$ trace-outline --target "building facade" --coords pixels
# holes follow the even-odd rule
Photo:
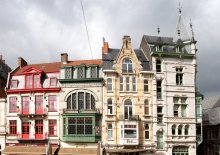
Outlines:
[[[129,36],[124,36],[122,40],[122,49],[113,49],[108,47],[108,43],[104,42],[102,51],[103,69],[104,84],[103,91],[103,109],[102,132],[102,140],[103,154],[112,154],[110,155],[123,154],[154,154],[155,147],[153,139],[153,110],[152,87],[153,75],[150,70],[149,61],[148,59],[142,50],[132,48],[131,39]]]
[[[93,154],[95,155],[100,153],[100,145],[99,141],[101,140],[101,130],[102,108],[103,93],[102,89],[103,85],[102,70],[102,63],[101,59],[68,61],[68,54],[64,53],[61,56],[62,66],[60,70],[60,78],[59,80],[61,88],[60,97],[60,133],[61,145],[59,153],[63,154],[67,154],[70,152],[80,154]]]
[[[7,99],[6,114],[7,122],[6,129],[7,133],[6,140],[6,148],[3,153],[9,154],[7,153],[15,154],[23,152],[27,150],[31,151],[32,154],[37,153],[34,151],[45,153],[46,148],[49,143],[56,148],[59,144],[59,126],[60,122],[59,117],[59,94],[60,90],[58,81],[61,62],[54,63],[36,64],[28,64],[21,56],[18,60],[18,67],[13,71],[11,73],[8,79],[7,92]]]
[[[4,61],[2,55],[0,55],[0,155],[2,151],[5,147],[6,127],[5,129],[6,125],[6,119],[5,115],[7,114],[5,114],[6,108],[6,98],[5,87],[7,82],[7,78],[8,74],[11,70],[11,68],[6,64],[5,63],[5,59]]]
[[[170,154],[175,155],[179,154],[188,155],[196,155],[196,135],[195,100],[196,63],[196,41],[194,40],[193,31],[191,36],[189,37],[188,33],[184,24],[180,9],[176,33],[174,37],[161,37],[158,29],[158,36],[154,36],[144,35],[142,39],[140,47],[145,53],[149,57],[151,69],[155,75],[152,82],[153,110],[153,140],[156,145],[156,154]]]
[[[202,155],[219,155],[220,153],[220,119],[219,115],[220,101],[220,96],[211,96],[213,97],[205,98],[202,102],[202,121],[203,137],[203,141],[200,145],[198,149],[198,153]]]

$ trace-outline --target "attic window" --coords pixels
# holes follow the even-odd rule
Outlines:
[[[17,88],[18,86],[18,80],[11,80],[11,88]]]
[[[85,78],[85,67],[78,67],[77,72],[78,78],[80,78],[78,79]]]
[[[182,53],[183,51],[183,47],[179,46],[177,46],[176,49],[176,53]]]
[[[133,71],[132,60],[131,62],[130,58],[124,58],[123,62],[122,63],[122,72],[125,73],[132,73]]]
[[[26,88],[40,88],[41,87],[40,80],[40,75],[38,74],[28,74],[30,75],[26,75],[25,79],[26,79],[25,83],[26,85],[25,84]]]
[[[90,77],[93,78],[97,78],[97,67],[91,67],[90,70]]]
[[[57,78],[55,77],[51,77],[50,80],[50,86],[56,86],[57,84]]]
[[[156,47],[156,51],[159,52],[163,52],[163,46],[161,45],[157,45]]]

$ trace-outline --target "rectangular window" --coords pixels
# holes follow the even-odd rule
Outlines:
[[[126,91],[130,91],[130,88],[129,77],[126,77]]]
[[[144,112],[145,115],[149,115],[149,104],[148,100],[143,101],[145,102],[144,105],[145,105]]]
[[[148,80],[145,79],[144,82],[144,92],[148,92]]]
[[[56,77],[52,77],[51,79],[50,77],[50,86],[56,86],[57,84],[57,78]]]
[[[35,96],[35,113],[38,114],[43,114],[44,113],[43,106],[43,95],[39,95]]]
[[[120,77],[120,91],[124,91],[124,86],[123,77]]]
[[[26,88],[33,88],[33,75],[26,75]]]
[[[112,140],[113,138],[113,129],[112,124],[109,124],[108,127],[108,140]]]
[[[179,111],[179,105],[175,104],[174,105],[174,117],[178,117],[178,112],[179,114],[178,109]]]
[[[15,120],[10,120],[9,123],[9,127],[10,125],[9,130],[9,134],[12,135],[16,135],[17,133],[17,121]]]
[[[26,75],[26,82],[25,80],[26,84],[26,88],[30,89],[33,88],[40,88],[40,75],[36,75],[30,74],[32,75]]]
[[[90,71],[91,78],[97,78],[97,67],[92,67],[91,66]]]
[[[30,131],[30,122],[27,120],[23,120],[22,123],[22,137],[26,139],[30,138],[29,137]]]
[[[183,85],[183,69],[181,66],[180,68],[176,68],[176,85]]]
[[[72,67],[66,67],[65,70],[65,79],[72,79],[73,75],[72,77]]]
[[[44,135],[43,137],[43,120],[35,120],[35,138],[38,139],[43,139]]]
[[[145,126],[145,139],[149,139],[149,125],[147,123]]]
[[[108,91],[112,91],[112,78],[108,78],[107,81],[107,89]]]
[[[22,99],[22,114],[29,114],[30,108],[29,102],[30,98],[31,97],[25,96],[23,96]]]
[[[136,78],[134,76],[132,79],[133,91],[136,91]]]
[[[157,112],[158,124],[162,124],[163,122],[163,107],[157,107]]]
[[[156,82],[157,86],[157,99],[162,99],[162,81],[161,80],[157,80],[157,84]]]
[[[84,78],[85,78],[85,76],[84,67],[79,67],[77,70],[77,74],[79,79]]]
[[[137,126],[135,125],[124,125],[124,138],[137,138]]]
[[[56,136],[57,134],[57,120],[49,120],[49,136]]]
[[[68,120],[68,134],[83,135],[91,135],[93,132],[93,122],[91,117],[84,117],[86,118],[80,117],[76,118],[72,117],[69,117]]]
[[[49,95],[51,96],[48,96],[48,104],[49,108],[48,106],[48,111],[53,111],[51,112],[56,111],[57,111],[57,96],[53,95]]]
[[[17,103],[16,99],[18,98],[14,97],[9,97],[9,113],[12,113],[17,112],[17,104],[16,101]]]
[[[18,86],[18,80],[11,80],[11,88],[17,88]]]
[[[182,117],[186,117],[186,111],[187,105],[181,105],[181,111]]]

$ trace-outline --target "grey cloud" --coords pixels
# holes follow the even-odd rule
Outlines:
[[[81,7],[80,0],[24,0],[8,1],[0,0],[0,52],[5,58],[7,63],[14,68],[17,66],[17,57],[22,56],[30,63],[37,63],[44,62],[59,61],[61,52],[68,52],[70,59],[91,59]],[[121,48],[121,39],[123,35],[130,35],[132,39],[133,48],[138,48],[143,34],[157,35],[157,27],[160,27],[162,36],[173,36],[175,32],[178,15],[177,9],[179,1],[173,0],[166,1],[162,0],[104,0],[83,0],[84,7],[88,26],[94,58],[101,58],[102,37],[105,37],[111,47]],[[220,75],[218,68],[220,66],[219,55],[219,33],[218,26],[220,23],[218,16],[220,12],[218,8],[220,4],[218,0],[209,1],[203,0],[187,1],[181,1],[183,8],[183,14],[186,26],[189,26],[189,20],[192,19],[196,38],[198,42],[197,46],[198,50],[198,84],[202,93],[207,96],[219,93],[220,89],[218,82]]]

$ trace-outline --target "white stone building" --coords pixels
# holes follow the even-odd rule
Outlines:
[[[195,107],[196,63],[196,42],[193,35],[192,26],[191,27],[192,35],[189,36],[183,21],[181,13],[179,9],[179,18],[175,36],[173,37],[165,37],[144,35],[140,47],[148,56],[151,63],[151,68],[155,75],[153,79],[153,139],[157,147],[156,150],[156,154],[179,155],[177,154],[186,155],[196,155],[196,130]]]

